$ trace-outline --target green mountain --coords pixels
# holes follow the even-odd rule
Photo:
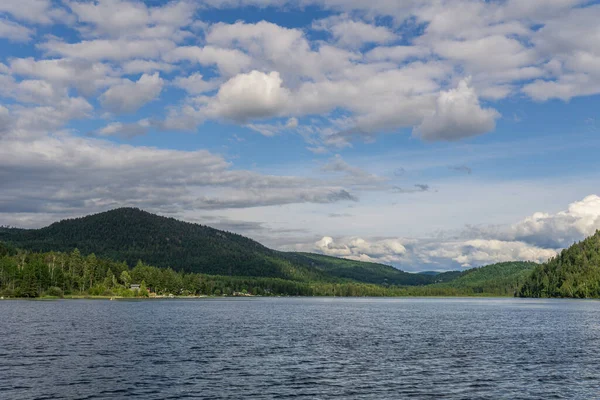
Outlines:
[[[520,288],[519,295],[523,297],[558,297],[581,298],[600,298],[600,232],[597,231],[594,235],[564,250],[556,257],[537,267]]]
[[[249,238],[201,225],[155,215],[135,208],[122,208],[80,218],[64,220],[41,229],[0,229],[0,240],[9,243],[15,247],[33,251],[44,252],[56,251],[69,252],[77,248],[83,255],[92,254],[117,261],[124,261],[133,266],[139,260],[158,267],[214,275],[268,277],[299,281],[325,281],[334,282],[348,280],[379,284],[402,285],[422,285],[432,282],[432,278],[416,274],[407,273],[386,265],[341,259],[304,253],[289,253],[272,250]]]
[[[458,274],[458,276],[448,282],[431,285],[431,287],[454,289],[460,293],[469,294],[492,295],[514,295],[521,285],[526,281],[538,264],[531,262],[504,262],[467,270]]]
[[[438,275],[441,273],[437,271],[420,271],[422,272],[418,272],[418,274],[425,275],[433,276]]]
[[[320,270],[329,275],[361,282],[378,284],[383,285],[422,285],[429,284],[435,281],[434,277],[410,273],[405,272],[390,266],[374,263],[357,261],[310,253],[286,253],[284,256],[291,261],[304,265],[309,265]]]

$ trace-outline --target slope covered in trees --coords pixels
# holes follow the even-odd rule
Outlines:
[[[518,292],[519,288],[527,279],[538,264],[531,262],[504,262],[467,270],[459,274],[459,276],[449,282],[432,285],[433,287],[442,288],[454,289],[461,293],[467,294],[511,296]]]
[[[397,285],[420,285],[432,282],[432,278],[403,272],[389,266],[300,253],[288,253],[271,250],[257,242],[237,234],[222,231],[205,226],[159,216],[134,208],[122,208],[81,218],[65,220],[41,229],[26,230],[20,229],[0,229],[0,241],[8,242],[15,247],[33,251],[46,252],[54,251],[70,252],[77,248],[83,255],[94,254],[98,256],[135,265],[138,260],[162,268],[170,267],[174,270],[224,276],[268,277],[300,281],[322,281],[335,282],[349,280],[371,283]]]
[[[519,295],[523,297],[558,297],[581,298],[600,298],[600,232],[596,232],[594,235],[564,250],[556,257],[537,267],[520,288]]]
[[[263,296],[278,295],[309,296],[396,296],[404,293],[402,288],[352,282],[296,281],[277,278],[221,276],[192,273],[179,272],[169,268],[157,268],[139,262],[131,269],[126,263],[99,258],[94,255],[83,256],[78,250],[67,253],[55,252],[39,253],[13,249],[0,243],[0,296],[32,298],[43,296],[85,295],[130,297],[136,295],[148,295],[146,288],[158,294],[191,295],[232,295],[237,292]],[[129,288],[133,282],[142,285],[138,293]]]
[[[293,262],[297,262],[305,265],[309,265],[322,271],[326,274],[340,278],[382,285],[423,285],[431,283],[435,281],[435,277],[427,276],[404,272],[393,267],[375,263],[357,261],[310,253],[287,253],[286,257]]]
[[[111,296],[130,297],[136,295],[148,295],[146,288],[158,294],[193,295],[232,295],[239,293],[265,296],[278,295],[308,296],[447,296],[486,295],[512,295],[506,288],[512,289],[515,281],[508,278],[516,276],[517,263],[500,264],[462,273],[461,284],[444,283],[416,286],[379,285],[346,280],[337,282],[319,281],[300,281],[269,277],[253,277],[225,276],[191,273],[150,266],[140,261],[132,268],[125,263],[97,257],[93,254],[84,256],[77,249],[70,252],[49,252],[41,253],[15,249],[0,242],[0,295],[7,297],[29,297],[74,295]],[[498,276],[506,276],[505,286],[499,286],[498,282],[491,284]],[[132,283],[141,284],[140,290],[134,293],[130,288]],[[513,273],[501,271],[505,267]]]

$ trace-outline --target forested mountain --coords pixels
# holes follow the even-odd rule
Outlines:
[[[512,295],[515,285],[515,278],[530,267],[524,263],[506,263],[462,272],[457,284],[447,282],[420,286],[378,285],[347,280],[329,281],[301,281],[268,277],[228,276],[188,273],[167,268],[159,268],[148,265],[140,261],[132,268],[125,263],[97,257],[93,254],[84,256],[77,249],[70,252],[34,252],[13,248],[0,242],[0,296],[10,297],[71,296],[148,296],[148,289],[159,295],[225,295],[248,294],[266,296],[278,295],[309,296],[455,296],[482,295]],[[132,291],[129,286],[133,283],[141,284],[139,291]]]
[[[392,267],[380,264],[361,262],[303,253],[288,253],[271,250],[257,242],[237,234],[222,231],[205,226],[159,216],[134,208],[123,208],[80,218],[64,220],[41,229],[26,230],[22,229],[0,229],[0,240],[22,249],[43,252],[55,251],[70,252],[77,248],[83,255],[93,254],[116,261],[123,261],[134,266],[138,260],[162,268],[170,267],[178,271],[202,273],[211,275],[269,277],[300,281],[322,281],[337,282],[341,280],[351,280],[379,284],[402,285],[420,285],[432,282],[432,278],[400,271]]]
[[[357,261],[310,253],[286,253],[284,256],[293,262],[297,262],[303,265],[307,264],[322,271],[328,275],[362,282],[387,285],[423,285],[431,283],[435,281],[435,277],[427,276],[404,272],[393,267],[375,263]]]
[[[564,250],[556,257],[537,267],[521,287],[519,295],[525,297],[562,297],[585,298],[600,298],[600,232],[597,231],[594,235]]]
[[[454,279],[449,282],[437,284],[432,286],[440,288],[450,288],[455,289],[464,294],[508,295],[513,295],[518,291],[520,286],[524,283],[538,264],[531,262],[504,262],[467,270],[461,273]]]

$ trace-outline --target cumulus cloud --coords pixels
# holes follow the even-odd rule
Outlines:
[[[383,237],[374,238],[338,237],[325,236],[317,242],[307,242],[294,245],[288,248],[303,251],[314,251],[328,255],[366,261],[372,261],[395,265],[407,270],[434,269],[445,270],[480,266],[498,262],[515,261],[532,261],[542,263],[557,255],[560,250],[595,233],[600,227],[600,195],[590,195],[580,201],[573,202],[567,209],[554,214],[538,212],[511,225],[468,227],[459,232],[439,232],[435,235],[417,238]],[[347,214],[336,213],[331,216],[343,216]]]
[[[186,77],[178,77],[172,82],[175,86],[180,88],[192,95],[198,95],[213,90],[218,86],[218,82],[212,82],[204,80],[202,75],[198,73],[195,73],[191,75]]]
[[[162,90],[164,82],[160,77],[159,72],[152,75],[143,74],[137,82],[126,80],[119,84],[113,86],[104,93],[100,98],[103,107],[114,113],[127,113],[134,112],[147,103],[157,98]]]
[[[241,72],[249,67],[252,61],[250,57],[239,50],[222,48],[211,46],[200,47],[196,46],[180,46],[163,55],[163,59],[169,62],[187,61],[209,66],[216,65],[223,76],[232,76]]]
[[[176,44],[172,40],[166,39],[139,39],[120,38],[116,39],[104,39],[86,40],[74,43],[68,43],[61,40],[51,40],[38,46],[45,51],[47,55],[86,60],[91,61],[115,61],[120,62],[140,58],[155,59],[171,51],[176,48]]]
[[[35,78],[46,81],[57,87],[74,88],[86,95],[93,95],[97,90],[118,82],[118,74],[114,69],[107,65],[97,62],[93,62],[80,59],[59,59],[37,60],[31,57],[26,58],[14,58],[10,60],[9,67],[11,75],[19,77]]]
[[[443,140],[450,141],[485,133],[495,129],[495,120],[501,116],[496,110],[489,108],[482,108],[480,104],[474,89],[470,87],[468,80],[461,80],[456,89],[441,92],[437,99],[434,113],[424,118],[423,122],[413,131],[416,135],[427,141],[436,141]]]
[[[283,82],[278,72],[274,71],[267,74],[259,71],[252,71],[246,74],[239,74],[222,85],[214,99],[210,100],[206,108],[207,115],[218,118],[228,119],[242,123],[252,119],[258,119],[279,116],[287,106],[290,96],[290,91],[283,86]]]
[[[423,252],[420,256],[426,259],[449,260],[454,261],[464,267],[469,267],[480,266],[494,263],[521,260],[524,261],[544,262],[558,253],[552,249],[541,248],[524,242],[495,240],[474,239],[461,242],[451,242],[441,243],[432,250],[425,248]]]
[[[347,15],[340,15],[331,17],[317,21],[313,25],[314,29],[326,31],[330,33],[339,45],[352,48],[358,48],[367,43],[385,43],[395,40],[397,37],[391,30],[385,27],[372,25],[359,20],[353,20]]]
[[[19,20],[46,24],[51,22],[53,13],[51,11],[52,4],[50,0],[3,0],[0,4],[0,12],[7,13]]]
[[[322,253],[327,255],[346,258],[360,261],[390,263],[399,263],[403,258],[407,251],[400,239],[387,239],[367,241],[361,238],[349,238],[336,242],[332,237],[326,236],[314,244],[314,249]]]
[[[181,28],[192,23],[195,10],[198,6],[194,2],[188,1],[174,1],[161,6],[148,7],[145,3],[120,0],[101,0],[94,2],[67,1],[68,5],[79,21],[85,25],[79,28],[86,34],[92,36],[107,36],[118,37],[137,36],[154,37],[175,34]]]
[[[538,212],[511,227],[510,235],[517,239],[538,245],[555,248],[567,247],[576,241],[580,240],[587,236],[594,234],[596,230],[600,229],[600,197],[596,195],[590,195],[580,201],[570,204],[567,210],[561,211],[555,214]]]
[[[30,40],[34,33],[34,31],[28,28],[13,22],[5,20],[0,20],[0,38],[6,38],[14,41],[21,42],[25,42]]]

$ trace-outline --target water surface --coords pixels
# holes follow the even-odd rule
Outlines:
[[[488,399],[600,399],[600,302],[564,300],[482,299],[333,299],[249,298],[229,299],[138,301],[0,301],[0,399],[51,399],[66,398],[89,399],[129,398],[162,399],[196,398],[201,399],[399,399],[403,398]]]

